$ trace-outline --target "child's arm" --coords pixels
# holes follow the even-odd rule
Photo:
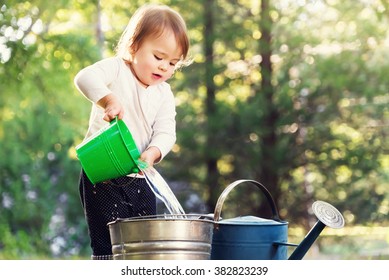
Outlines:
[[[108,58],[95,63],[85,68],[78,72],[74,79],[74,83],[78,89],[87,99],[105,109],[105,113],[104,120],[109,121],[116,117],[117,115],[120,120],[123,116],[123,108],[111,91],[109,85],[117,78],[119,69],[119,61],[114,58]]]
[[[105,114],[103,118],[104,120],[108,122],[115,118],[117,115],[118,119],[122,119],[124,114],[124,110],[122,105],[121,104],[118,100],[116,96],[112,94],[108,94],[102,98],[96,103],[105,110]]]

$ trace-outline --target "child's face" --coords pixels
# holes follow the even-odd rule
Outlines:
[[[151,85],[155,85],[163,82],[169,79],[173,75],[176,65],[182,56],[181,49],[177,43],[173,32],[169,31],[165,31],[162,35],[157,38],[146,38],[134,55],[131,63],[133,72],[141,84],[146,87]]]

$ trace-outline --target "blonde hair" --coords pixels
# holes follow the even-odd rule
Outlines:
[[[140,7],[131,18],[118,43],[116,50],[116,55],[123,58],[125,60],[130,62],[133,54],[138,50],[145,39],[150,36],[154,36],[157,37],[163,34],[166,29],[171,29],[175,35],[176,40],[182,51],[182,56],[180,62],[176,64],[176,68],[190,64],[188,57],[188,53],[190,45],[185,22],[179,13],[164,5],[150,4]]]

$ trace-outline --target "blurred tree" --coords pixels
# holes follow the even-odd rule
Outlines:
[[[332,203],[344,213],[347,224],[387,223],[389,209],[388,87],[386,75],[389,69],[388,42],[388,1],[310,1],[275,0],[253,1],[208,0],[190,1],[157,1],[167,4],[178,10],[186,20],[191,38],[193,63],[189,68],[178,71],[170,82],[177,99],[177,144],[158,168],[168,181],[197,192],[207,203],[206,211],[211,211],[224,187],[233,181],[244,178],[257,180],[265,184],[276,200],[283,218],[296,225],[308,225],[312,200],[324,200]],[[77,192],[78,175],[80,166],[75,156],[75,146],[82,141],[88,124],[90,104],[74,88],[72,78],[83,67],[112,54],[120,35],[133,12],[146,1],[93,0],[49,2],[45,0],[29,1],[8,0],[0,5],[0,133],[0,181],[0,258],[31,258],[41,254],[53,257],[88,256],[89,249],[85,223]],[[245,214],[262,215],[266,210],[266,204],[258,190],[242,186],[232,192],[223,209],[223,216]]]
[[[0,156],[5,160],[0,161],[1,206],[0,225],[0,245],[7,258],[25,258],[37,254],[54,254],[69,255],[85,251],[85,247],[79,246],[88,239],[78,234],[81,227],[85,228],[84,223],[80,222],[82,210],[77,200],[77,190],[76,179],[80,167],[74,156],[73,147],[75,142],[81,141],[82,126],[86,127],[87,121],[85,107],[80,103],[72,85],[72,77],[75,71],[97,57],[98,52],[89,36],[68,32],[64,23],[74,16],[65,9],[70,1],[59,1],[55,3],[44,1],[10,3],[1,6],[0,38],[2,38],[0,74],[0,81],[2,85],[0,106],[1,114],[0,138],[1,144]]]
[[[276,82],[278,90],[276,101],[283,117],[278,130],[285,140],[292,141],[284,151],[289,170],[283,173],[281,189],[283,195],[280,205],[288,205],[289,210],[284,209],[284,213],[289,213],[293,217],[304,217],[307,212],[305,205],[310,205],[311,201],[319,199],[331,202],[344,211],[348,223],[358,222],[385,221],[387,198],[388,185],[384,181],[386,177],[382,164],[387,158],[387,136],[379,132],[387,125],[388,115],[384,99],[387,93],[389,83],[378,74],[388,68],[388,59],[377,63],[376,57],[381,55],[387,39],[387,32],[382,28],[389,19],[378,15],[386,8],[379,2],[365,2],[345,3],[341,1],[333,1],[329,3],[315,1],[303,6],[278,5],[279,19],[285,14],[290,15],[285,23],[277,25],[278,36],[275,45],[275,67],[279,69]],[[362,205],[363,211],[354,211]],[[371,68],[373,62],[375,70]]]
[[[204,13],[204,25],[203,29],[204,37],[205,73],[204,77],[206,90],[205,110],[206,120],[206,142],[203,150],[205,153],[205,163],[207,167],[207,172],[205,184],[208,188],[209,195],[207,201],[207,206],[209,210],[213,212],[217,200],[219,195],[217,186],[219,179],[219,174],[217,166],[217,161],[220,157],[218,149],[213,149],[218,146],[218,140],[214,132],[221,128],[219,127],[220,121],[217,115],[215,95],[216,97],[216,89],[213,77],[215,76],[214,61],[214,43],[216,35],[214,29],[214,17],[213,13],[215,12],[214,4],[214,0],[206,0],[203,7]]]

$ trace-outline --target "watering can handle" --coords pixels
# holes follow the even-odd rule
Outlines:
[[[215,210],[214,213],[214,221],[217,222],[219,221],[222,208],[224,202],[227,196],[233,188],[242,183],[248,182],[253,184],[257,186],[263,192],[267,199],[270,205],[272,212],[273,217],[272,218],[277,221],[282,221],[279,217],[278,211],[275,203],[270,193],[263,184],[260,183],[254,180],[241,179],[243,180],[238,180],[234,182],[227,186],[220,196],[216,204]]]

